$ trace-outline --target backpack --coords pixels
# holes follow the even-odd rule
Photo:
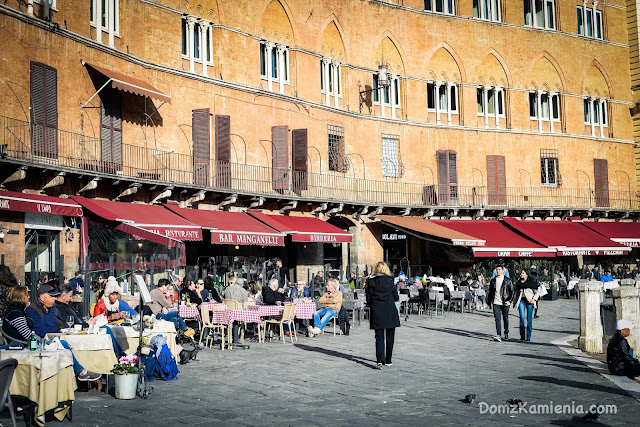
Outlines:
[[[145,367],[145,375],[148,379],[157,378],[161,379],[165,381],[176,378],[179,372],[176,361],[166,343],[166,338],[161,335],[158,335],[152,339],[153,349],[149,355],[143,355],[142,361]]]
[[[347,311],[344,306],[342,306],[339,312],[338,317],[338,321],[340,329],[341,330],[343,335],[349,335],[350,331],[350,328],[349,315]]]

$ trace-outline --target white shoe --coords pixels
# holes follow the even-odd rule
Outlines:
[[[494,336],[493,339],[494,341],[501,342],[502,340],[500,336]]]
[[[313,327],[313,333],[316,335],[318,335],[322,333],[322,332],[319,328],[315,327],[314,329]]]
[[[314,333],[313,327],[310,324],[308,327],[308,335],[309,337],[313,337]]]

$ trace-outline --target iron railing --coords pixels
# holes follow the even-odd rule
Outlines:
[[[148,179],[174,185],[185,184],[217,190],[223,192],[365,204],[377,206],[513,209],[573,209],[606,208],[621,210],[640,210],[640,202],[635,192],[614,190],[599,194],[593,189],[578,189],[559,187],[505,187],[430,185],[407,182],[400,179],[374,180],[351,177],[339,172],[324,172],[318,173],[277,169],[277,173],[270,167],[218,161],[195,160],[189,155],[126,144],[105,149],[99,138],[43,126],[16,119],[0,116],[0,154],[27,163],[43,164],[137,179]]]

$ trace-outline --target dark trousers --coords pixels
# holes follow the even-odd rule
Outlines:
[[[640,363],[636,362],[635,363],[626,365],[624,371],[624,375],[632,379],[636,377],[640,376]]]
[[[386,329],[375,329],[376,351],[376,358],[378,363],[392,363],[392,357],[394,342],[395,332],[395,328],[390,328]],[[385,331],[386,333],[386,355],[385,352]]]
[[[502,331],[501,322],[501,316],[504,321],[504,328],[505,334],[509,334],[509,318],[508,320],[509,308],[511,306],[493,304],[493,310],[495,319],[497,335],[500,336]]]

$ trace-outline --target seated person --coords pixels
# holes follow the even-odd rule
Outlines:
[[[178,303],[179,299],[178,293],[175,290],[175,288],[173,284],[170,283],[166,285],[166,289],[165,296],[172,304],[174,304]]]
[[[73,296],[74,288],[69,284],[63,284],[58,287],[60,294],[56,299],[55,306],[57,310],[57,320],[58,328],[61,329],[65,328],[68,317],[73,317],[74,321],[74,325],[78,324],[84,327],[95,324],[95,319],[91,319],[87,322],[83,322],[69,304]]]
[[[417,289],[422,289],[423,287],[422,278],[421,280],[420,276],[416,276],[412,285],[413,286],[419,288]]]
[[[284,300],[284,288],[279,288],[279,284],[278,280],[274,278],[269,280],[269,286],[262,289],[262,300],[263,304],[268,305],[282,305]]]
[[[262,299],[262,294],[261,287],[254,281],[250,281],[249,284],[249,293],[248,297],[249,301],[253,301],[257,304],[261,304],[263,302]]]
[[[228,287],[224,291],[224,298],[227,299],[235,300],[241,303],[247,302],[248,298],[248,292],[239,284],[235,278],[230,278]]]
[[[608,282],[613,281],[613,278],[611,274],[611,271],[607,269],[601,277],[601,279],[600,281],[604,283],[604,282]]]
[[[36,301],[24,309],[30,301],[26,287],[19,287],[13,288],[9,295],[9,304],[14,307],[10,312],[8,307],[5,313],[6,323],[14,329],[6,328],[3,320],[3,330],[8,336],[26,342],[33,332],[42,340],[49,333],[58,333],[55,299],[60,294],[47,284],[40,286],[36,294]],[[73,362],[73,368],[79,381],[93,381],[98,379],[102,376],[87,370],[78,362],[72,352]],[[71,351],[68,343],[64,340],[60,340],[63,347]]]
[[[209,291],[204,287],[204,280],[202,279],[198,279],[196,283],[196,292],[203,302],[210,302],[210,299],[211,300]]]
[[[630,331],[632,324],[630,321],[621,319],[616,322],[616,332],[609,342],[607,349],[607,361],[609,372],[614,375],[626,376],[632,379],[640,375],[640,361],[633,357],[631,349],[626,339],[630,335]]]
[[[167,286],[171,284],[168,279],[160,279],[156,288],[151,291],[150,294],[152,300],[149,306],[151,310],[156,316],[157,319],[170,321],[174,323],[177,330],[182,330],[188,336],[193,336],[195,333],[194,329],[187,327],[183,319],[179,315],[179,311],[169,311],[172,305],[170,301],[166,298],[165,294],[167,290]]]
[[[210,299],[218,303],[222,303],[222,299],[219,295],[215,286],[215,282],[213,278],[210,276],[208,276],[204,278],[204,288],[209,291],[210,295]]]
[[[309,326],[309,336],[312,336],[320,334],[328,322],[333,318],[337,316],[342,305],[343,294],[338,289],[338,281],[335,279],[329,279],[327,282],[327,292],[319,299],[319,303],[324,307],[314,313],[314,327]]]
[[[117,321],[126,317],[123,310],[121,310],[119,297],[122,291],[115,279],[108,281],[101,298],[99,299],[94,308],[93,317],[97,317],[102,314],[106,316],[109,322]]]
[[[196,285],[194,281],[190,280],[187,285],[181,289],[180,294],[180,300],[185,296],[187,297],[191,305],[201,306],[202,300],[196,291]]]
[[[302,280],[298,280],[295,288],[292,288],[289,297],[290,301],[298,300],[302,300],[306,298],[310,298],[310,289],[305,286],[305,282]]]
[[[84,290],[84,286],[83,275],[80,274],[80,271],[76,271],[74,275],[74,278],[70,279],[68,283],[72,287],[74,295],[77,294],[81,294]]]

